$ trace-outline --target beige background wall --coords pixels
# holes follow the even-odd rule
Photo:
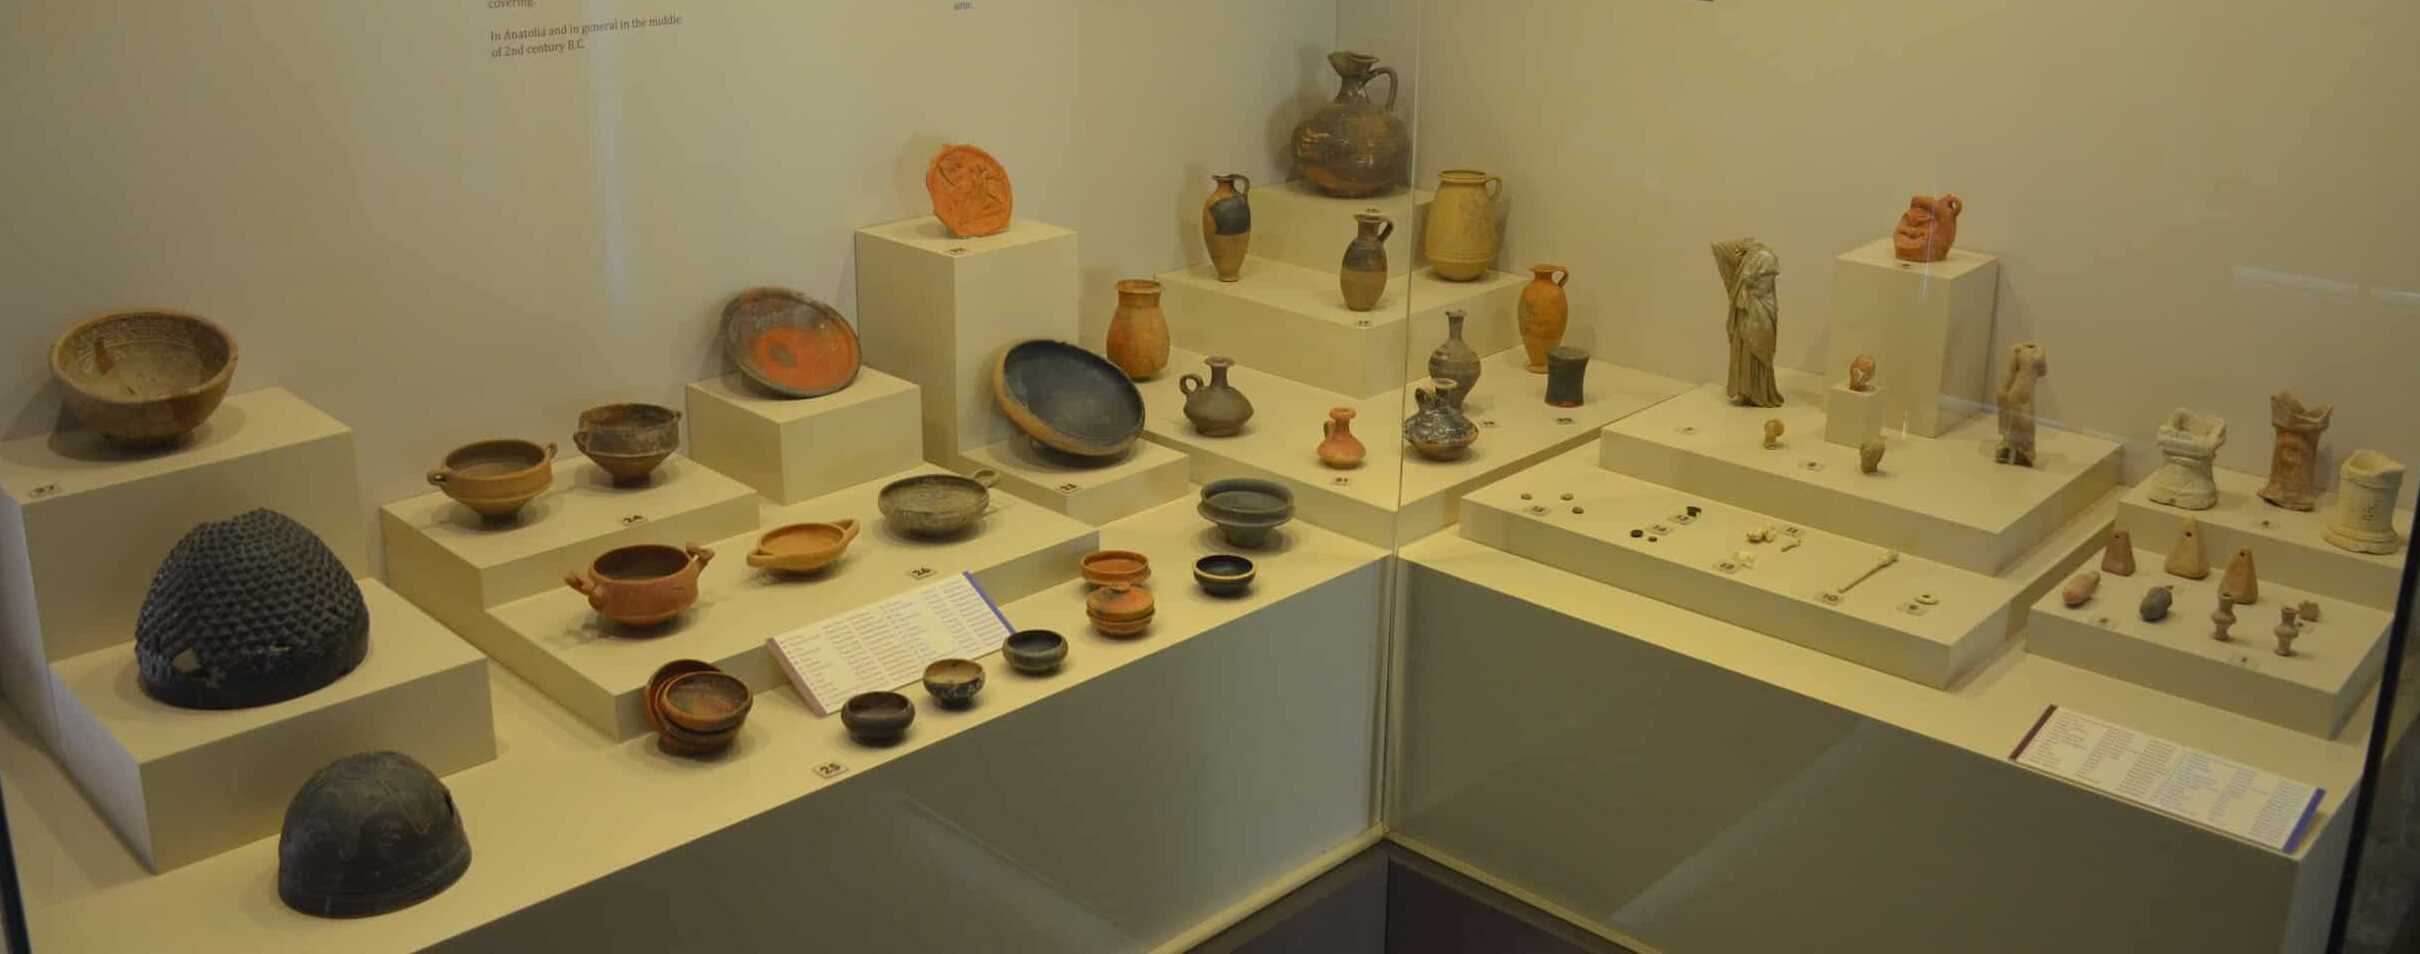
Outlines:
[[[855,312],[853,229],[925,212],[924,163],[944,141],[979,142],[1011,168],[1020,214],[1079,228],[1087,283],[1183,265],[1210,158],[1272,180],[1298,96],[1315,94],[1336,25],[1333,5],[1292,0],[1224,0],[1214,9],[1180,0],[852,0],[830,4],[763,0],[537,0],[531,9],[490,10],[483,0],[339,4],[116,2],[28,4],[14,14],[18,54],[0,61],[0,164],[7,250],[0,267],[0,430],[13,437],[49,430],[57,416],[45,349],[61,326],[85,315],[138,306],[188,309],[227,323],[244,349],[235,387],[288,386],[357,429],[369,500],[406,496],[447,448],[488,435],[563,441],[581,407],[619,399],[679,404],[681,384],[722,370],[714,335],[722,302],[751,284],[786,284]],[[488,30],[677,13],[681,24],[589,36],[585,52],[491,59]]]
[[[1704,381],[1722,375],[1724,309],[1707,242],[1755,234],[1781,254],[1783,363],[1812,370],[1824,357],[1833,255],[1888,233],[1912,192],[1956,191],[1968,200],[1958,244],[2004,257],[1995,352],[2018,340],[2041,340],[2052,360],[2040,403],[2046,417],[2129,441],[2129,480],[2146,472],[2158,419],[2179,404],[2221,413],[2232,426],[2222,465],[2264,473],[2271,444],[2266,396],[2283,386],[2340,406],[2325,448],[2329,473],[2349,450],[2367,445],[2420,464],[2420,430],[2410,423],[2420,331],[2419,126],[2407,101],[2420,76],[2406,39],[2420,35],[2420,6],[2403,0],[2347,0],[2341,3],[2047,0],[1939,4],[1917,0],[1343,0],[1347,8],[1420,6],[1419,164],[1429,182],[1439,168],[1474,166],[1506,176],[1511,209],[1505,267],[1549,260],[1569,264],[1577,342],[1621,363]],[[1385,31],[1355,32],[1348,17],[1345,42],[1400,43]]]

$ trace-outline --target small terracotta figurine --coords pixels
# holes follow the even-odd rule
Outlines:
[[[2062,600],[2065,606],[2071,608],[2080,607],[2090,600],[2096,591],[2101,579],[2101,574],[2093,571],[2085,571],[2074,576],[2062,590]]]
[[[2404,548],[2401,533],[2394,528],[2395,503],[2405,472],[2404,465],[2376,450],[2361,449],[2348,456],[2340,468],[2336,515],[2324,532],[2324,538],[2335,547],[2355,552],[2377,554],[2392,554]]]
[[[1763,426],[1763,447],[1768,450],[1779,448],[1782,435],[1785,431],[1785,424],[1777,418],[1767,420]]]
[[[1328,420],[1322,421],[1323,441],[1317,446],[1317,456],[1325,466],[1335,469],[1350,469],[1360,466],[1366,455],[1366,446],[1351,432],[1350,423],[1356,416],[1356,411],[1350,407],[1339,406],[1331,409]]]
[[[1872,390],[1872,382],[1875,372],[1875,360],[1870,354],[1859,354],[1854,358],[1849,367],[1848,384],[1852,391],[1861,392],[1868,392]]]
[[[2296,655],[2291,645],[2299,635],[2299,627],[2297,623],[2297,608],[2290,606],[2280,607],[2281,621],[2273,631],[2277,643],[2275,654],[2282,657],[2291,657]]]
[[[2145,481],[2149,500],[2189,510],[2206,510],[2216,505],[2217,490],[2212,470],[2214,456],[2226,440],[2226,421],[2179,407],[2158,428],[2158,445],[2166,461]]]
[[[2258,586],[2252,553],[2248,548],[2239,548],[2233,556],[2222,579],[2220,591],[2231,598],[2239,605],[2255,605],[2258,601]]]
[[[2184,578],[2197,580],[2206,578],[2209,573],[2209,565],[2203,548],[2201,527],[2197,520],[2188,518],[2175,543],[2170,549],[2166,559],[2165,570],[2170,574]]]
[[[2129,531],[2120,529],[2111,534],[2106,546],[2104,558],[2101,565],[2102,571],[2116,576],[2131,576],[2135,572],[2136,564]]]
[[[1878,437],[1863,442],[1859,448],[1859,462],[1861,472],[1868,475],[1879,474],[1879,465],[1886,451],[1886,443]]]
[[[2274,505],[2297,511],[2315,510],[2317,493],[2315,485],[2320,437],[2330,424],[2332,405],[2305,406],[2291,390],[2272,395],[2272,421],[2276,434],[2269,481],[2258,493],[2261,498]]]
[[[971,145],[947,145],[929,162],[926,182],[934,214],[954,237],[967,238],[995,235],[1005,230],[1010,223],[1013,206],[1013,189],[1004,167],[986,151]]]
[[[2046,354],[2037,343],[2027,342],[2013,346],[2005,376],[1998,393],[2000,442],[1995,452],[1995,461],[2018,466],[2033,467],[2036,447],[2035,406],[2036,381],[2047,374]]]
[[[2154,586],[2147,591],[2139,606],[2139,615],[2145,622],[2159,622],[2168,615],[2173,601],[2173,587],[2168,585]]]
[[[2217,641],[2227,642],[2232,640],[2230,627],[2237,622],[2237,616],[2232,612],[2233,600],[2222,592],[2218,598],[2218,608],[2210,615],[2214,627],[2212,638]]]
[[[1963,201],[1954,194],[1945,194],[1937,198],[1919,195],[1911,198],[1910,205],[1893,232],[1894,255],[1901,261],[1927,263],[1940,261],[1948,257],[1956,236],[1958,216],[1963,212]]]
[[[1784,403],[1773,371],[1778,340],[1778,311],[1776,281],[1779,272],[1778,257],[1769,247],[1752,238],[1713,243],[1712,249],[1728,300],[1727,330],[1730,348],[1726,395],[1736,404],[1761,407],[1778,407]]]
[[[2298,611],[2299,619],[2304,622],[2318,622],[2321,618],[2320,606],[2313,600],[2305,599],[2298,604]]]

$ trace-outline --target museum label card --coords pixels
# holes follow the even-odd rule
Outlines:
[[[2009,756],[2021,765],[2192,821],[2282,852],[2291,852],[2310,825],[2324,790],[2052,704]]]
[[[864,691],[886,690],[918,681],[929,662],[945,658],[974,658],[1000,649],[1011,629],[999,609],[968,573],[961,574],[812,623],[769,639],[768,648],[812,710],[820,716],[829,715],[851,696]]]

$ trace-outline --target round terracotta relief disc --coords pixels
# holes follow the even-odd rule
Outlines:
[[[946,146],[932,159],[925,179],[935,215],[955,237],[977,237],[998,234],[1009,226],[1013,205],[1013,190],[1006,170],[994,157],[978,147],[963,144]]]
[[[860,345],[852,326],[832,307],[788,289],[766,288],[743,293],[726,306],[724,332],[726,354],[747,377],[769,390],[789,397],[813,397],[838,391],[852,383],[862,364]]]

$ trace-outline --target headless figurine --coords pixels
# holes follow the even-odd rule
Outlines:
[[[1784,403],[1774,374],[1778,337],[1778,311],[1776,281],[1779,269],[1777,255],[1764,244],[1752,238],[1713,243],[1712,249],[1728,300],[1727,332],[1730,352],[1726,394],[1734,404],[1759,407],[1778,407]]]
[[[1995,452],[1995,461],[2017,466],[2034,467],[2036,442],[2035,409],[2036,381],[2047,374],[2046,354],[2038,344],[2029,342],[2013,346],[2005,376],[1998,393],[1998,418],[2000,442]]]

